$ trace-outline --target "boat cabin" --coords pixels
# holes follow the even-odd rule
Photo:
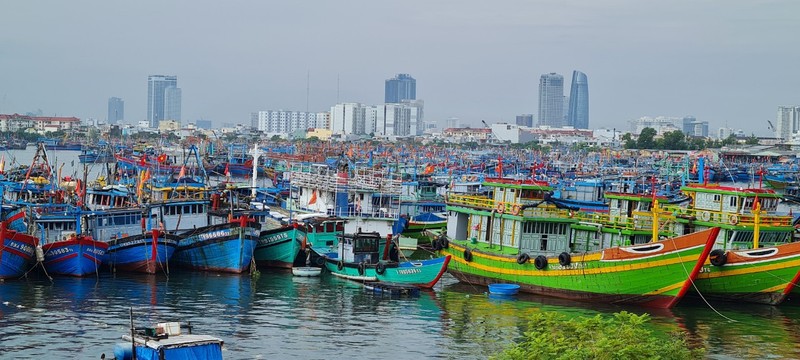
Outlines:
[[[374,264],[379,262],[380,256],[381,242],[387,241],[376,232],[363,233],[365,232],[358,232],[354,234],[340,234],[338,237],[339,242],[338,247],[338,252],[339,258],[348,263],[359,263]]]

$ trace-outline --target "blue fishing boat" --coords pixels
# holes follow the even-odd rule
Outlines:
[[[80,217],[78,213],[67,213],[67,215],[49,213],[36,216],[34,220],[35,226],[39,230],[44,256],[44,265],[47,273],[80,277],[95,274],[106,259],[108,247],[107,243],[93,239],[90,234],[82,233]]]
[[[82,149],[82,145],[80,143],[68,142],[63,140],[57,139],[44,138],[40,138],[36,141],[44,145],[44,147],[48,150],[76,151],[80,151]]]
[[[0,280],[7,279],[17,278],[21,276],[30,269],[36,258],[35,253],[38,242],[38,238],[24,233],[8,229],[5,221],[0,222]]]
[[[174,257],[176,265],[197,270],[241,273],[249,269],[259,237],[260,225],[251,219],[241,217],[228,222],[197,228],[183,234]]]
[[[190,359],[223,360],[222,352],[223,340],[209,335],[192,334],[193,328],[192,324],[184,325],[178,322],[171,322],[159,323],[152,327],[136,328],[133,324],[133,315],[131,309],[131,318],[130,333],[122,336],[124,343],[118,343],[114,348],[114,360],[185,360]],[[105,354],[101,354],[101,359],[106,359]]]

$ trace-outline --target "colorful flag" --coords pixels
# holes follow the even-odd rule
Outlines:
[[[308,204],[309,205],[315,204],[317,200],[317,195],[316,190],[313,190],[312,193],[311,197]]]
[[[230,177],[231,175],[229,169],[229,163],[226,163],[225,171],[224,173],[226,177]]]
[[[183,166],[182,166],[178,175],[179,180],[180,179],[184,177],[185,177],[186,173],[185,165]]]

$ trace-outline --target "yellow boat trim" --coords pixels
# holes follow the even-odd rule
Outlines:
[[[685,281],[681,281],[681,282],[670,285],[644,294],[645,295],[657,295],[670,291],[681,288],[685,283]]]
[[[508,269],[495,267],[466,261],[456,254],[451,253],[452,256],[451,260],[464,265],[485,271],[507,275],[530,276],[530,275],[541,276],[563,276],[590,275],[638,270],[670,265],[679,264],[685,262],[696,262],[700,255],[687,256],[665,260],[651,261],[633,264],[622,264],[606,267],[588,269],[582,268],[563,270],[565,269],[553,269],[539,270],[534,268],[524,269]],[[473,257],[484,257],[484,254],[477,254],[473,253]],[[582,262],[573,261],[573,264],[582,264]]]
[[[788,282],[783,284],[774,286],[773,287],[764,289],[758,292],[766,293],[775,292],[783,292],[790,283],[791,282]]]
[[[796,260],[763,266],[757,267],[735,268],[728,268],[724,267],[718,271],[705,272],[701,271],[698,275],[698,279],[705,279],[723,277],[745,274],[749,274],[767,271],[782,269],[790,267],[797,267],[800,271],[800,259]]]
[[[578,254],[571,254],[573,261],[579,262],[596,261],[601,260],[602,253],[593,253],[584,255]],[[488,254],[482,252],[479,254],[473,253],[474,256],[479,256],[483,258],[499,261],[512,263],[516,263],[516,258],[507,257]],[[448,245],[452,248],[454,247],[463,252],[467,248],[462,246],[451,243]],[[558,258],[549,258],[548,263],[558,264]],[[476,249],[479,251],[481,249]]]

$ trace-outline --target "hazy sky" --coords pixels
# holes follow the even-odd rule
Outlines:
[[[538,82],[541,74],[555,72],[564,75],[567,94],[572,70],[581,70],[589,77],[590,127],[627,128],[627,121],[642,116],[681,116],[690,114],[709,122],[712,132],[724,125],[760,135],[768,135],[766,119],[774,122],[778,105],[800,105],[800,2],[795,0],[756,1],[650,0],[458,1],[264,1],[20,1],[0,0],[2,27],[0,34],[0,114],[41,110],[47,115],[106,118],[108,97],[124,98],[126,123],[145,119],[148,74],[177,75],[183,98],[182,113],[184,123],[201,118],[221,123],[248,123],[250,112],[269,109],[306,110],[306,74],[310,74],[309,111],[325,111],[338,101],[374,104],[383,102],[384,81],[398,73],[408,73],[417,79],[417,97],[425,100],[426,119],[433,122],[456,116],[466,123],[513,121],[516,114],[538,112]]]

